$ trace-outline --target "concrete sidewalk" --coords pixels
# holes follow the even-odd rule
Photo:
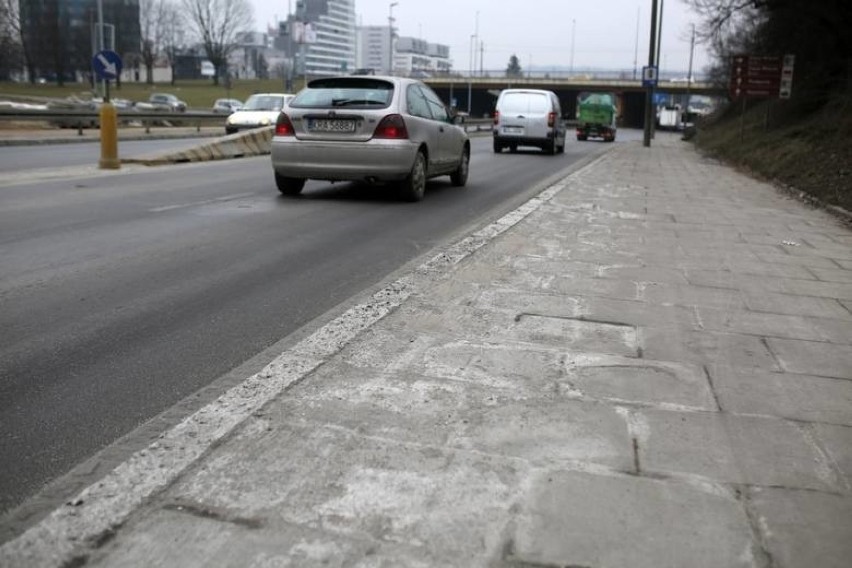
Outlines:
[[[261,372],[190,418],[25,534],[0,548],[0,566],[178,566],[737,567],[848,567],[852,556],[852,232],[833,218],[705,158],[674,137],[659,135],[651,149],[627,142],[550,188],[521,208],[454,245],[295,345]]]

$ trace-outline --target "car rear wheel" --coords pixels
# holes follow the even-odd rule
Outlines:
[[[287,177],[279,175],[276,171],[275,178],[276,186],[283,195],[291,196],[300,194],[305,184],[305,179]]]
[[[544,147],[542,148],[545,153],[549,155],[555,155],[556,151],[555,140],[551,139],[550,141],[546,143]]]
[[[422,200],[425,192],[426,176],[426,159],[423,151],[418,151],[416,156],[410,173],[401,183],[399,188],[402,198],[407,201],[414,202]]]
[[[465,185],[468,177],[469,167],[469,150],[466,146],[462,151],[460,162],[458,167],[451,175],[451,181],[454,186],[461,187]]]
[[[494,139],[493,145],[493,149],[494,153],[501,153],[503,148],[501,144],[500,144],[495,140]]]

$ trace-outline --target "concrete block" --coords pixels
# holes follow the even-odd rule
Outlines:
[[[842,283],[852,284],[852,269],[838,269],[816,268],[812,268],[810,269],[819,280],[824,281]]]
[[[824,298],[796,295],[768,293],[744,293],[743,297],[747,306],[750,311],[821,318],[831,318],[847,320],[852,320],[852,312],[845,308],[843,302],[833,298]]]
[[[219,448],[200,468],[186,475],[161,498],[165,501],[202,503],[208,507],[226,509],[234,516],[263,519],[268,523],[322,531],[338,538],[377,540],[383,543],[439,551],[454,566],[474,566],[476,558],[491,557],[502,547],[510,512],[518,498],[521,481],[528,476],[527,467],[522,461],[366,437],[339,427],[320,427],[315,423],[304,426],[256,420]]]
[[[829,343],[770,338],[765,341],[783,369],[788,372],[846,379],[852,379],[852,349],[847,345],[837,345]]]
[[[640,455],[643,471],[682,473],[698,475],[720,482],[819,490],[836,491],[842,487],[843,481],[810,437],[795,423],[773,418],[742,416],[721,413],[695,413],[648,410],[642,412],[647,428],[647,440],[640,440]]]
[[[847,494],[852,494],[852,428],[845,426],[826,424],[814,424],[812,427],[820,443],[827,453],[829,459],[839,470],[845,478],[846,483],[844,489]]]
[[[710,371],[714,387],[722,408],[726,411],[738,414],[756,414],[809,422],[822,422],[852,426],[852,381],[797,374],[777,373],[755,370],[747,372],[735,370]]]
[[[775,337],[813,341],[821,341],[845,345],[852,345],[852,321],[846,320],[751,312],[747,311],[721,310],[701,307],[697,309],[697,317],[704,329],[721,332],[737,333],[767,337]]]
[[[778,364],[760,337],[705,331],[696,331],[672,329],[644,328],[639,331],[644,358],[656,360],[683,362],[704,365],[711,369],[726,368],[757,369],[772,371],[780,371]]]
[[[572,395],[584,399],[603,400],[615,403],[627,402],[674,408],[686,408],[713,411],[718,410],[712,391],[702,368],[694,365],[594,354],[568,355],[565,361],[566,375],[563,380]]]
[[[799,491],[776,488],[754,488],[749,491],[751,505],[760,521],[762,537],[776,567],[781,568],[817,567],[824,568],[848,568],[852,557],[852,499],[813,491]]]
[[[665,305],[690,306],[699,306],[731,310],[742,310],[745,306],[740,291],[730,286],[678,285],[650,283],[643,287],[640,299],[654,304]]]
[[[753,567],[760,552],[751,540],[748,520],[739,502],[723,491],[706,490],[701,487],[671,480],[656,480],[639,477],[591,475],[586,473],[553,471],[540,473],[532,481],[505,558],[507,566],[560,566],[610,568],[629,566],[635,568],[680,568]]]

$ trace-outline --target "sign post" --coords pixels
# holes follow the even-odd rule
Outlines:
[[[748,98],[780,99],[789,99],[792,92],[792,81],[795,56],[791,54],[780,56],[759,56],[743,54],[732,57],[729,84],[729,95],[734,100],[742,100],[742,105],[740,129],[740,141],[744,136],[744,117]],[[764,119],[764,129],[768,129],[770,108],[771,103],[767,103]]]
[[[105,95],[99,111],[101,144],[101,156],[99,162],[99,169],[120,169],[120,162],[118,158],[117,137],[117,111],[109,99],[109,83],[120,75],[122,67],[122,62],[119,56],[114,51],[102,50],[95,54],[92,60],[92,66],[99,78],[105,81]]]

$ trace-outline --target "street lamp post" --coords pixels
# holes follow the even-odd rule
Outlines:
[[[575,45],[576,25],[576,20],[572,18],[571,48],[570,53],[569,73],[573,76],[574,66],[574,49]]]
[[[646,89],[643,147],[650,147],[651,143],[653,120],[654,122],[653,109],[653,101],[654,87],[650,80]],[[655,64],[656,58],[657,15],[658,0],[652,0],[652,7],[649,54],[648,66],[652,68]]]
[[[471,34],[470,39],[469,62],[470,67],[468,73],[468,115],[470,116],[472,112],[472,83],[474,50],[476,34]]]
[[[399,2],[391,2],[389,5],[389,52],[388,71],[388,75],[394,75],[394,48],[393,44],[394,32],[394,26],[393,9]]]

